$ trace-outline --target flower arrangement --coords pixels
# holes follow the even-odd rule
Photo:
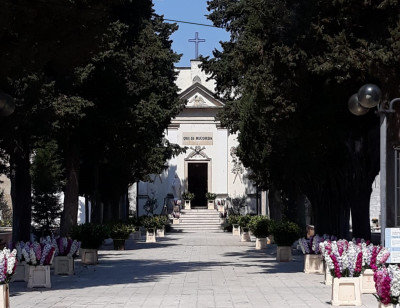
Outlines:
[[[55,247],[54,257],[59,256],[77,257],[81,243],[76,240],[73,240],[69,238],[65,237],[53,237],[48,236],[40,239],[40,243],[45,245],[49,244]]]
[[[195,194],[190,192],[185,192],[182,194],[182,198],[185,200],[193,200],[195,198]]]
[[[217,196],[217,194],[209,192],[208,191],[205,195],[206,199],[209,200],[215,200]]]
[[[309,238],[304,238],[304,237],[299,239],[298,242],[303,253],[304,254],[321,254],[320,245],[320,243],[322,243],[326,240],[336,240],[336,236],[330,236],[326,234],[320,236],[317,234]]]
[[[363,252],[363,268],[366,269],[371,269],[375,271],[380,267],[384,265],[389,257],[390,256],[390,252],[389,251],[386,247],[373,245],[374,244],[361,243],[361,247]]]
[[[390,265],[387,267],[383,266],[375,271],[374,274],[375,287],[378,294],[374,294],[378,301],[385,305],[393,304],[395,305],[399,304],[400,288],[400,269],[398,265]]]
[[[355,244],[353,241],[341,240],[335,241],[325,241],[322,243],[320,243],[320,250],[324,257],[327,266],[331,273],[333,277],[337,278],[346,277],[359,277],[363,269],[363,256],[362,249],[360,244]]]
[[[15,247],[20,247],[20,252],[17,252],[22,254],[23,258],[27,264],[36,266],[37,265],[51,265],[55,254],[55,250],[56,250],[55,246],[50,243],[40,243],[36,241],[32,243],[28,242],[24,243],[20,241],[18,246]]]
[[[0,251],[0,284],[4,284],[8,283],[11,279],[11,278],[15,271],[17,263],[17,259],[16,257],[17,253],[16,249],[11,250],[6,248],[4,248],[4,249]]]

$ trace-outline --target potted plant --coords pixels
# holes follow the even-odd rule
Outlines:
[[[326,235],[320,237],[317,233],[316,235],[310,237],[304,238],[299,238],[298,242],[301,249],[304,255],[304,273],[313,273],[322,274],[324,273],[323,258],[321,254],[320,247],[320,243],[322,243],[330,237]]]
[[[52,264],[55,252],[55,246],[49,243],[43,244],[36,242],[31,243],[27,242],[22,250],[22,253],[29,267],[28,282],[27,287],[29,288],[40,287],[51,288],[50,273],[50,265]]]
[[[158,222],[156,232],[156,236],[160,237],[164,237],[165,235],[165,231],[167,224],[168,226],[169,221],[167,216],[163,215],[161,216],[156,216],[157,222]]]
[[[217,196],[215,193],[207,192],[205,195],[205,196],[208,201],[208,209],[214,209],[214,202]]]
[[[109,237],[109,231],[107,226],[98,224],[90,223],[86,223],[84,224],[76,225],[72,228],[71,232],[71,236],[81,242],[80,252],[82,263],[87,264],[98,264],[98,250],[101,245],[105,239]]]
[[[157,228],[159,225],[159,218],[158,220],[157,216],[145,216],[144,218],[143,216],[142,224],[143,226],[146,230],[146,242],[156,242],[156,232]]]
[[[247,215],[239,216],[238,221],[238,223],[241,229],[241,241],[243,242],[247,242],[251,241],[249,231],[249,225],[251,217],[249,214],[245,214]]]
[[[323,254],[326,264],[330,271],[333,277],[332,290],[332,306],[353,305],[361,305],[361,299],[360,276],[362,272],[362,267],[363,257],[362,246],[346,240],[340,240],[336,241],[325,241],[320,247],[321,251]]]
[[[277,221],[271,220],[271,232],[274,238],[274,240],[277,245],[277,260],[282,262],[286,262],[291,261],[292,257],[291,252],[291,247],[296,239],[298,239],[300,234],[300,230],[299,226],[295,223],[284,219],[284,220]]]
[[[383,266],[375,271],[374,276],[375,286],[377,294],[373,294],[377,299],[379,303],[379,308],[395,308],[400,302],[399,296],[400,284],[400,280],[398,279],[400,276],[400,269],[398,265],[390,265],[387,267]]]
[[[184,192],[182,195],[182,197],[185,201],[184,207],[186,208],[184,209],[191,209],[191,199],[192,201],[195,197],[195,194],[190,192]]]
[[[269,228],[270,220],[265,216],[252,216],[249,223],[249,228],[250,230],[256,238],[256,249],[262,249],[266,248],[267,241],[266,239],[269,234]]]
[[[112,223],[109,227],[110,231],[110,236],[113,240],[114,251],[115,250],[125,250],[125,242],[129,237],[129,236],[132,231],[132,227],[128,224],[121,222],[114,222],[116,223]]]
[[[54,238],[47,237],[46,239],[42,239],[40,243],[51,243],[55,247],[54,262],[54,275],[74,275],[74,260],[78,255],[81,243],[77,240],[73,240],[70,238],[64,237],[60,237]]]
[[[10,308],[9,295],[9,283],[11,279],[15,272],[15,268],[17,261],[17,250],[15,249],[12,250],[5,248],[2,250],[0,250],[0,266],[2,269],[2,274],[0,277],[0,286],[1,290],[0,301],[0,308]]]
[[[22,250],[25,246],[25,242],[21,241],[16,243],[14,243],[12,249],[13,247],[16,251],[16,255],[17,263],[14,274],[11,278],[11,282],[18,281],[28,281],[29,269],[23,254],[22,255]]]
[[[233,236],[240,236],[240,227],[238,223],[238,222],[240,215],[238,215],[230,214],[228,217],[228,222],[232,227],[232,232]]]
[[[130,225],[131,229],[130,238],[134,240],[140,240],[141,236],[141,229],[140,231],[141,224],[141,220],[136,217],[132,217],[128,219],[128,224]]]

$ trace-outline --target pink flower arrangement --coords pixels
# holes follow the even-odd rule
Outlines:
[[[41,243],[35,242],[31,243],[29,242],[24,243],[20,242],[15,245],[20,249],[21,259],[26,260],[27,264],[34,265],[50,265],[53,259],[55,251],[55,247],[49,243]]]
[[[363,268],[366,269],[371,269],[375,271],[381,266],[385,264],[390,255],[390,253],[388,249],[382,246],[377,246],[372,244],[362,243],[361,245],[363,253]]]
[[[375,271],[374,276],[375,286],[377,293],[375,296],[378,300],[380,302],[385,305],[392,304],[396,305],[399,303],[400,289],[400,269],[398,265],[389,265],[387,268],[383,266]]]
[[[17,259],[16,257],[17,253],[16,249],[10,250],[6,248],[4,248],[0,253],[0,284],[5,284],[9,282],[11,278],[15,271],[17,263]]]
[[[358,245],[353,242],[348,242],[347,240],[329,241],[329,240],[320,244],[320,249],[326,263],[333,277],[339,278],[344,277],[359,277],[362,271],[363,260],[363,256],[361,246],[362,245]]]

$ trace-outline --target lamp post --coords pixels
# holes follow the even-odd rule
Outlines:
[[[358,116],[366,114],[370,109],[376,107],[380,117],[380,197],[381,219],[381,244],[384,245],[385,235],[385,230],[387,223],[387,155],[387,115],[395,112],[393,105],[398,102],[400,102],[400,98],[396,98],[390,101],[388,108],[386,109],[384,105],[381,101],[382,97],[381,91],[379,87],[373,84],[366,84],[359,89],[359,91],[351,96],[348,102],[348,107],[351,113]]]

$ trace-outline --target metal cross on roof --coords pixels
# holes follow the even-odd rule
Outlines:
[[[196,38],[187,40],[190,42],[194,42],[195,44],[195,59],[198,59],[198,44],[202,42],[203,42],[207,41],[204,39],[200,39],[198,36],[198,32],[195,32],[195,37]]]

